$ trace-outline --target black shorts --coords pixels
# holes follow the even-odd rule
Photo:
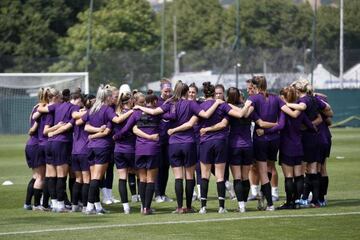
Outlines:
[[[232,165],[241,165],[241,166],[245,165],[249,165],[253,164],[254,160],[254,154],[252,146],[247,148],[230,148],[229,151],[229,164]]]
[[[300,165],[302,164],[303,156],[289,156],[280,153],[279,156],[279,165],[284,164],[285,164],[289,166],[295,166]]]
[[[277,161],[277,156],[279,149],[279,147],[280,139],[277,139],[269,141],[261,141],[254,139],[254,153],[256,161],[263,161],[261,162],[268,161]]]

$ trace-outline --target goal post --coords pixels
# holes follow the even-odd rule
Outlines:
[[[53,87],[61,91],[62,90],[67,88],[72,91],[80,87],[83,93],[88,94],[89,92],[89,76],[88,72],[75,72],[73,73],[0,73],[0,134],[23,134],[27,133],[29,116],[33,106],[37,103],[37,93],[39,88],[44,87]]]

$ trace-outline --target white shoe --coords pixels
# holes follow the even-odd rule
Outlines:
[[[173,199],[169,198],[169,197],[165,195],[163,197],[162,195],[162,199],[165,201],[163,202],[173,202]]]
[[[308,202],[311,202],[313,197],[312,191],[311,193],[310,191],[308,198]]]
[[[76,205],[72,205],[71,212],[81,212],[82,210],[82,208],[80,206]]]
[[[113,203],[111,199],[105,198],[103,198],[102,201],[103,204],[108,205],[112,204]]]
[[[243,213],[245,213],[246,212],[246,208],[244,207],[239,207],[238,210],[238,212]]]
[[[218,211],[218,213],[223,214],[228,212],[225,208],[221,207],[220,207]]]
[[[199,211],[200,214],[206,214],[207,212],[206,207],[201,207],[201,209]]]
[[[40,205],[38,206],[33,206],[32,209],[34,211],[44,211],[44,208]]]
[[[26,210],[32,210],[32,206],[30,205],[24,204],[23,208]]]
[[[163,200],[162,196],[156,196],[155,198],[155,202],[158,203],[163,203],[164,202],[164,198]]]
[[[267,206],[265,210],[268,211],[275,211],[275,209],[274,205],[270,206]]]
[[[124,209],[124,214],[130,214],[130,208],[126,209]]]
[[[124,203],[123,206],[124,214],[130,214],[130,208],[129,203]]]
[[[234,190],[233,185],[230,181],[226,181],[225,184],[226,190],[227,190],[229,194],[229,198],[232,200],[234,200],[235,197],[236,199],[236,196]]]

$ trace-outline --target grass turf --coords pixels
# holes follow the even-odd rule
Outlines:
[[[221,215],[217,213],[216,189],[213,177],[211,181],[208,206],[209,213],[205,215],[196,214],[178,215],[171,214],[177,203],[152,203],[157,212],[151,216],[142,216],[139,212],[139,204],[132,204],[132,215],[123,215],[121,204],[107,207],[112,213],[101,216],[86,216],[80,213],[55,214],[51,213],[26,211],[22,209],[25,193],[26,185],[31,175],[24,159],[24,145],[26,141],[26,136],[0,136],[0,184],[6,180],[10,180],[15,184],[10,186],[0,186],[0,239],[100,239],[220,239],[257,239],[261,238],[270,239],[299,239],[310,238],[317,239],[321,238],[334,239],[360,239],[360,233],[357,229],[360,222],[360,163],[358,159],[360,155],[360,129],[334,129],[332,154],[328,162],[328,169],[330,180],[328,195],[329,206],[318,209],[305,209],[288,211],[260,212],[256,210],[256,201],[248,202],[248,212],[244,214],[234,213],[237,206],[236,201],[226,200],[226,206],[230,213]],[[170,178],[167,190],[169,196],[175,198],[172,174]],[[280,188],[282,199],[284,199],[283,179],[280,168],[278,167]],[[31,230],[64,229],[59,231],[27,233]],[[113,192],[118,198],[117,187],[117,181],[115,177]],[[194,202],[194,207],[199,210],[200,202]],[[352,215],[325,215],[328,214],[346,214],[356,212]],[[19,234],[3,235],[5,233],[14,233],[16,232],[24,232]],[[83,228],[87,229],[73,230],[68,228]],[[305,215],[304,217],[294,217],[292,216]]]

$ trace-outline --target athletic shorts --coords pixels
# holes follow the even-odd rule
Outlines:
[[[28,167],[33,169],[45,164],[44,162],[42,165],[41,158],[40,159],[38,155],[39,155],[39,145],[26,145],[25,150],[25,154],[26,160]]]
[[[88,160],[90,166],[97,165],[101,165],[109,163],[111,160],[112,154],[111,149],[112,151],[111,147],[106,147],[104,148],[91,148],[89,149]]]
[[[183,143],[181,144],[170,144],[169,147],[169,158],[171,167],[190,167],[195,165],[197,160],[197,156],[196,145],[195,143]]]
[[[135,168],[135,154],[133,153],[127,153],[115,152],[114,155],[114,159],[116,166],[117,169],[131,168]]]
[[[46,164],[50,164],[48,165],[52,164],[53,160],[52,151],[52,143],[53,142],[49,141],[45,144],[45,158]]]
[[[288,156],[284,154],[280,153],[279,156],[279,165],[284,164],[288,165],[289,166],[294,166],[301,165],[303,160],[303,156]]]
[[[137,169],[154,169],[159,168],[160,160],[159,154],[155,155],[136,155],[135,158],[135,165]]]
[[[241,166],[245,165],[249,165],[253,164],[254,160],[254,154],[252,146],[247,148],[229,148],[229,164],[232,165],[241,165]]]
[[[52,141],[51,145],[53,161],[52,160],[52,165],[57,166],[58,166],[66,164],[70,165],[71,157],[71,144],[70,142],[66,142]]]
[[[90,169],[90,167],[88,159],[88,155],[86,154],[72,154],[71,160],[72,160],[71,168],[74,172],[79,171],[89,171]]]
[[[304,154],[303,161],[307,163],[311,163],[319,161],[320,152],[320,146],[318,142],[318,137],[316,133],[315,134],[311,133],[304,133],[302,137],[303,150]]]
[[[207,164],[217,164],[226,163],[227,159],[227,151],[226,140],[222,139],[218,139],[220,140],[212,140],[205,142],[200,143],[199,159],[202,163]]]
[[[268,160],[271,161],[276,161],[279,148],[280,139],[277,139],[269,141],[261,141],[254,139],[253,145],[254,150],[254,154],[256,161],[261,161],[263,162]]]

